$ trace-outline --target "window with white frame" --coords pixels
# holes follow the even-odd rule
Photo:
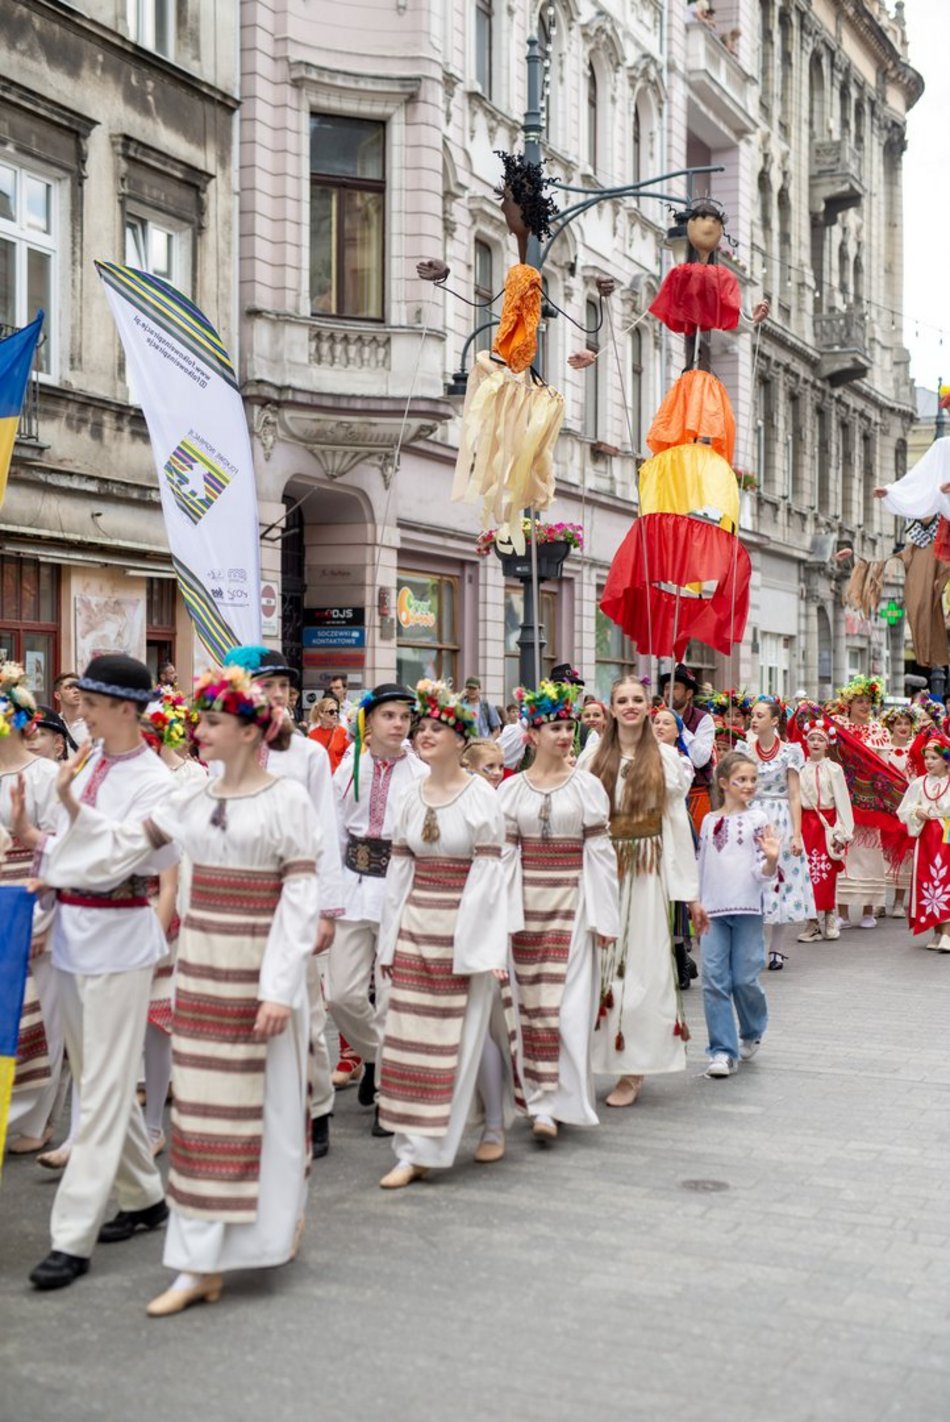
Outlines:
[[[40,308],[47,314],[38,355],[38,368],[45,374],[53,374],[55,356],[53,334],[56,328],[55,292],[56,278],[57,185],[46,177],[22,167],[0,162],[0,328],[3,336],[32,322]]]
[[[600,396],[599,361],[595,359],[585,370],[585,394],[583,424],[584,437],[596,441],[599,437],[599,414]],[[600,352],[599,328],[600,318],[600,309],[597,302],[589,299],[585,304],[586,349],[596,355]]]
[[[630,423],[634,454],[639,453],[643,439],[643,422],[644,346],[643,333],[639,328],[631,332],[631,375],[630,398]]]
[[[312,314],[379,320],[384,318],[385,211],[386,207],[385,154],[386,125],[382,122],[333,114],[310,114],[310,297]]]
[[[589,59],[587,72],[586,91],[587,123],[587,162],[592,172],[596,173],[598,164],[598,90],[597,77],[593,62]]]
[[[175,0],[127,0],[127,21],[130,38],[136,43],[168,58],[173,58],[175,51]]]
[[[474,256],[473,260],[474,274],[473,297],[478,306],[476,313],[476,326],[486,325],[491,319],[491,311],[489,305],[496,294],[494,283],[494,254],[490,244],[481,239],[476,238],[474,244]],[[487,329],[480,331],[474,343],[476,353],[490,350],[494,338],[495,330],[489,325]]]
[[[183,286],[183,273],[186,266],[185,255],[185,234],[142,215],[127,212],[125,222],[125,263],[178,286]]]
[[[777,695],[786,700],[790,693],[790,681],[791,639],[780,634],[762,632],[760,638],[760,669],[759,684],[768,695]]]
[[[494,15],[493,0],[475,0],[475,77],[483,95],[490,100],[493,96],[493,23]]]

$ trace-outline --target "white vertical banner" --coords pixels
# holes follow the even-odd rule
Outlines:
[[[202,644],[218,663],[232,646],[261,642],[261,586],[258,511],[253,462],[244,408],[232,363],[214,327],[197,307],[171,285],[142,271],[108,262],[95,262],[123,345],[130,375],[148,427],[160,489],[167,537],[182,596]]]

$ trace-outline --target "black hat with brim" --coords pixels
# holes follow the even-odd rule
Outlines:
[[[661,688],[669,684],[671,677],[674,683],[679,683],[694,693],[698,690],[699,684],[692,672],[682,664],[678,664],[672,673],[666,672],[659,677],[659,684]]]
[[[63,736],[68,749],[72,751],[78,750],[77,744],[63,718],[54,709],[39,705],[33,721],[34,726],[45,728],[52,732]]]
[[[364,713],[368,715],[380,705],[391,702],[404,702],[414,709],[417,702],[417,696],[415,692],[397,683],[384,683],[376,687],[361,699],[360,706]]]
[[[250,671],[250,678],[254,680],[282,676],[287,678],[299,687],[300,675],[296,669],[288,665],[286,658],[283,654],[273,650],[267,650],[260,658],[259,668]]]
[[[93,658],[76,682],[79,690],[120,700],[129,700],[144,705],[155,699],[156,693],[155,684],[147,665],[122,653],[108,653]]]
[[[576,668],[569,663],[564,663],[553,667],[549,678],[552,682],[584,687],[585,681]]]

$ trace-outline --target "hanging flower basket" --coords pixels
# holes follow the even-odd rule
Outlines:
[[[584,533],[582,525],[566,523],[546,523],[526,518],[521,522],[527,547],[523,553],[517,553],[510,544],[498,546],[496,529],[489,530],[480,535],[475,546],[477,555],[486,558],[493,550],[500,559],[506,576],[527,580],[532,574],[531,541],[537,544],[538,580],[552,580],[560,577],[564,562],[572,550],[582,551],[584,544]]]
[[[740,491],[749,492],[756,491],[759,486],[758,476],[754,471],[737,468],[734,471]]]

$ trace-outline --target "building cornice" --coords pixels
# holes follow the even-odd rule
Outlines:
[[[865,0],[840,0],[841,7],[880,63],[887,78],[901,89],[906,98],[906,111],[913,107],[923,94],[925,85],[922,75],[906,61],[878,20],[871,12]]]
[[[112,28],[83,14],[65,0],[28,0],[28,8],[38,16],[45,15],[48,19],[77,34],[93,41],[101,48],[137,65],[154,68],[175,85],[201,94],[211,101],[230,111],[235,111],[240,103],[238,97],[218,87],[192,71],[157,53],[135,43]]]

